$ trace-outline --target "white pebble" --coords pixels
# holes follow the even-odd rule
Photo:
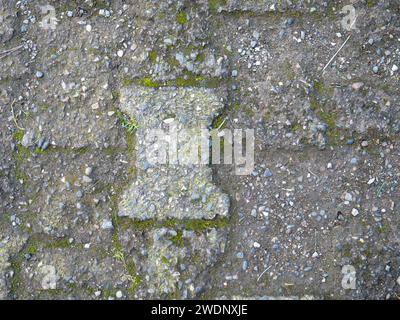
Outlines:
[[[352,201],[352,195],[350,193],[346,193],[345,196],[345,200],[348,201]]]
[[[124,53],[124,51],[122,50],[118,50],[117,55],[119,57],[123,57]]]
[[[101,228],[105,230],[110,229],[114,228],[113,227],[112,221],[107,219],[103,219],[103,221],[101,227]]]
[[[116,292],[116,296],[118,299],[122,298],[123,294],[122,295],[122,290],[121,292],[120,290]]]
[[[398,66],[397,65],[393,65],[392,67],[392,71],[395,72],[398,70]]]
[[[85,175],[84,175],[82,179],[83,182],[86,183],[91,183],[93,180],[89,177]]]
[[[260,248],[261,246],[258,242],[254,242],[253,244],[254,248]]]
[[[353,208],[351,212],[351,213],[354,217],[358,215],[359,213],[359,211],[355,208]]]
[[[92,168],[90,167],[86,167],[85,169],[85,173],[88,177],[92,172]]]
[[[90,25],[86,25],[86,31],[91,32],[92,28],[92,26]]]

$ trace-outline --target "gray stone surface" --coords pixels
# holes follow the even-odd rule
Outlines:
[[[218,189],[212,182],[212,172],[207,163],[200,165],[192,162],[200,163],[199,150],[202,146],[198,140],[192,135],[201,135],[201,129],[207,130],[211,125],[211,121],[223,107],[218,98],[212,90],[203,89],[165,88],[155,90],[136,87],[130,87],[121,92],[121,109],[134,118],[138,125],[136,135],[137,179],[124,194],[121,201],[119,215],[143,220],[153,218],[162,219],[173,218],[182,219],[186,218],[193,219],[211,219],[217,216],[226,217],[229,211],[229,198]],[[150,148],[154,148],[155,143],[165,147],[167,163],[155,163],[155,159],[149,159]],[[176,129],[176,151],[172,154],[172,142],[175,136],[172,132],[172,123]],[[153,130],[161,130],[166,134],[157,138],[152,135]],[[191,130],[186,137],[184,130]],[[205,150],[208,154],[208,142]]]
[[[400,296],[399,223],[399,69],[400,64],[398,3],[394,1],[352,1],[357,19],[351,30],[344,28],[349,13],[343,10],[350,1],[321,1],[217,0],[47,1],[55,8],[49,24],[36,0],[0,1],[0,298],[5,299],[56,299],[222,298],[277,299],[311,297],[318,299],[396,299]],[[236,176],[233,167],[225,165],[201,166],[154,166],[144,161],[145,129],[167,129],[171,117],[182,127],[233,129],[255,128],[255,168],[249,176]],[[346,289],[343,284],[345,266],[355,267],[356,289]],[[192,140],[184,140],[178,152],[185,157]]]

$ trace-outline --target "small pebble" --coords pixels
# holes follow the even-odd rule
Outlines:
[[[36,71],[36,77],[39,78],[43,78],[44,74],[42,71]]]
[[[356,91],[360,90],[363,86],[365,84],[361,82],[356,82],[352,84],[352,89]]]
[[[85,170],[85,175],[90,176],[90,175],[92,172],[92,168],[90,167],[86,167]]]
[[[261,246],[258,242],[254,242],[253,244],[254,248],[260,248]]]
[[[103,219],[103,221],[101,227],[102,229],[106,230],[113,229],[113,225],[112,221],[107,219]]]
[[[264,177],[271,177],[272,176],[272,172],[267,168],[264,172]]]
[[[93,180],[89,177],[85,175],[84,177],[83,175],[82,181],[85,183],[91,183]]]
[[[116,296],[118,299],[122,298],[123,294],[122,295],[122,290],[121,292],[120,290],[116,292]]]

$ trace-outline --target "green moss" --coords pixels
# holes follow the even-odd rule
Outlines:
[[[201,63],[205,61],[205,54],[203,53],[199,53],[196,57],[195,61]]]
[[[294,133],[298,132],[301,128],[301,125],[298,123],[294,123],[291,127],[291,132]]]
[[[29,244],[27,247],[26,252],[32,255],[36,254],[38,250],[37,248],[37,244],[36,243],[31,243],[33,244]]]
[[[12,294],[18,296],[19,293],[23,283],[22,272],[23,255],[21,254],[16,257],[16,258],[12,260],[11,265],[12,271],[13,269],[14,274],[11,280],[10,290]]]
[[[172,243],[176,246],[179,247],[184,247],[183,233],[182,230],[178,230],[177,233],[177,235],[171,238]]]
[[[384,224],[378,227],[378,233],[381,234],[386,234],[388,233],[390,229],[388,225],[386,224]]]
[[[163,226],[167,228],[174,229],[176,229],[178,225],[178,220],[176,219],[168,219],[163,221]]]
[[[318,81],[314,81],[313,86],[314,90],[320,95],[324,94],[325,92],[325,87],[323,82]]]
[[[178,23],[182,25],[184,25],[188,22],[186,13],[183,11],[182,11],[178,13],[176,18]]]
[[[177,230],[184,229],[190,230],[198,232],[215,228],[223,228],[229,226],[229,220],[226,218],[216,218],[211,220],[201,219],[185,219],[181,220],[173,218],[168,219],[164,220],[151,219],[145,220],[137,220],[126,217],[116,217],[118,225],[123,229],[146,230],[159,228],[163,228],[163,227]]]
[[[58,249],[64,249],[69,248],[72,246],[68,239],[69,238],[60,238],[62,239],[57,239],[53,241],[46,244],[45,243],[45,248]]]
[[[158,55],[156,51],[154,50],[153,50],[149,52],[148,56],[151,63],[156,63]]]
[[[40,155],[44,155],[47,154],[52,151],[56,151],[58,150],[57,148],[49,147],[48,148],[44,150],[38,147],[36,147],[33,152],[36,154]]]
[[[29,178],[22,166],[23,166],[23,162],[31,157],[31,153],[28,148],[18,145],[17,150],[13,153],[13,157],[15,162],[15,176],[17,180],[22,181],[22,183],[26,183],[27,182]]]
[[[190,73],[189,73],[184,77],[177,77],[176,79],[168,81],[164,84],[167,86],[186,87],[195,87],[200,86],[201,82],[205,79],[201,76],[197,76]]]
[[[126,77],[122,79],[122,83],[124,87],[129,86],[132,84],[133,84],[134,81],[131,79]]]
[[[135,220],[127,218],[120,218],[119,221],[120,226],[124,229],[131,228],[137,230],[142,230],[151,229],[155,227],[157,223],[156,220],[151,219],[147,220]]]
[[[334,130],[336,126],[335,124],[337,116],[338,115],[334,112],[326,112],[322,110],[321,110],[317,112],[317,116],[328,125],[328,130]]]
[[[241,106],[240,103],[234,103],[232,106],[233,109],[236,110],[240,110]]]
[[[315,96],[311,96],[310,99],[310,109],[314,111],[318,109],[319,109],[319,104],[317,98]]]
[[[342,251],[342,255],[345,257],[350,258],[352,256],[351,251],[351,245],[349,244],[345,244],[343,247]]]
[[[139,84],[146,87],[152,88],[156,88],[160,87],[160,86],[159,82],[155,81],[148,77],[146,77],[138,80],[138,84]]]
[[[209,9],[212,14],[214,14],[218,12],[218,8],[221,6],[225,6],[227,4],[227,0],[209,0],[208,2],[209,6]]]
[[[21,130],[17,130],[14,134],[14,138],[16,142],[20,143],[22,141],[24,134],[24,130],[20,129]]]
[[[132,280],[131,283],[131,285],[129,289],[129,292],[132,296],[135,293],[138,287],[142,281],[142,277],[138,275],[135,275]]]
[[[317,113],[317,117],[327,124],[327,132],[329,140],[330,143],[334,145],[338,143],[340,138],[340,131],[336,126],[337,113],[335,112],[326,112],[320,109]]]
[[[371,8],[375,6],[376,5],[376,1],[374,0],[367,0],[367,4],[368,8]]]
[[[119,92],[115,91],[112,91],[111,96],[112,94],[112,101],[114,102],[118,101],[120,96]]]
[[[169,264],[170,263],[168,259],[164,256],[162,254],[161,259],[161,261],[165,264]]]
[[[329,1],[328,4],[326,12],[326,16],[332,19],[335,17],[336,12],[335,1]]]
[[[220,218],[218,219],[209,220],[199,219],[193,220],[189,220],[184,223],[184,227],[189,230],[196,231],[194,232],[199,232],[210,229],[215,228],[224,228],[228,226],[230,221],[226,218]]]
[[[214,119],[212,123],[212,128],[217,129],[222,129],[226,128],[226,116],[225,114],[221,114],[215,118]]]
[[[199,76],[189,72],[186,72],[185,76],[177,77],[174,79],[161,82],[152,79],[148,77],[138,79],[137,84],[150,88],[156,88],[173,86],[176,87],[196,87],[215,88],[219,86],[221,82],[221,80],[217,78],[204,78],[203,76]]]
[[[113,245],[114,246],[113,253],[113,257],[117,260],[121,262],[125,270],[127,279],[131,282],[129,292],[132,296],[141,282],[141,277],[137,273],[136,267],[134,261],[132,260],[127,261],[125,253],[121,243],[119,239],[119,234],[120,226],[119,221],[115,213],[112,218],[113,220],[113,225],[115,226],[114,233],[112,237]]]
[[[167,60],[168,64],[172,66],[177,68],[178,67],[180,66],[179,61],[175,59],[177,58],[173,57]]]

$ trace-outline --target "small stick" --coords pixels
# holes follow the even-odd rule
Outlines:
[[[19,46],[9,49],[5,50],[1,52],[0,51],[0,55],[11,52],[18,50],[23,47],[23,45],[19,45]]]
[[[217,130],[221,130],[219,129],[225,124],[226,120],[226,118],[224,118],[224,119],[220,125],[218,126]]]
[[[260,279],[265,273],[266,272],[272,267],[270,266],[266,268],[260,275],[257,279],[257,283]]]
[[[22,47],[23,49],[23,45],[21,45],[16,47],[0,52],[0,59],[4,58],[12,53],[21,49]]]
[[[337,55],[342,49],[348,41],[350,39],[351,35],[351,33],[346,39],[339,49],[337,51],[325,66],[322,71],[323,74],[326,69],[335,58]],[[350,31],[351,29],[355,23],[357,19],[357,15],[354,20],[350,26]]]
[[[350,39],[351,35],[349,35],[341,46],[337,51],[332,57],[329,61],[325,66],[322,71],[323,74],[326,69],[335,58],[337,55],[342,49],[348,41]]]

